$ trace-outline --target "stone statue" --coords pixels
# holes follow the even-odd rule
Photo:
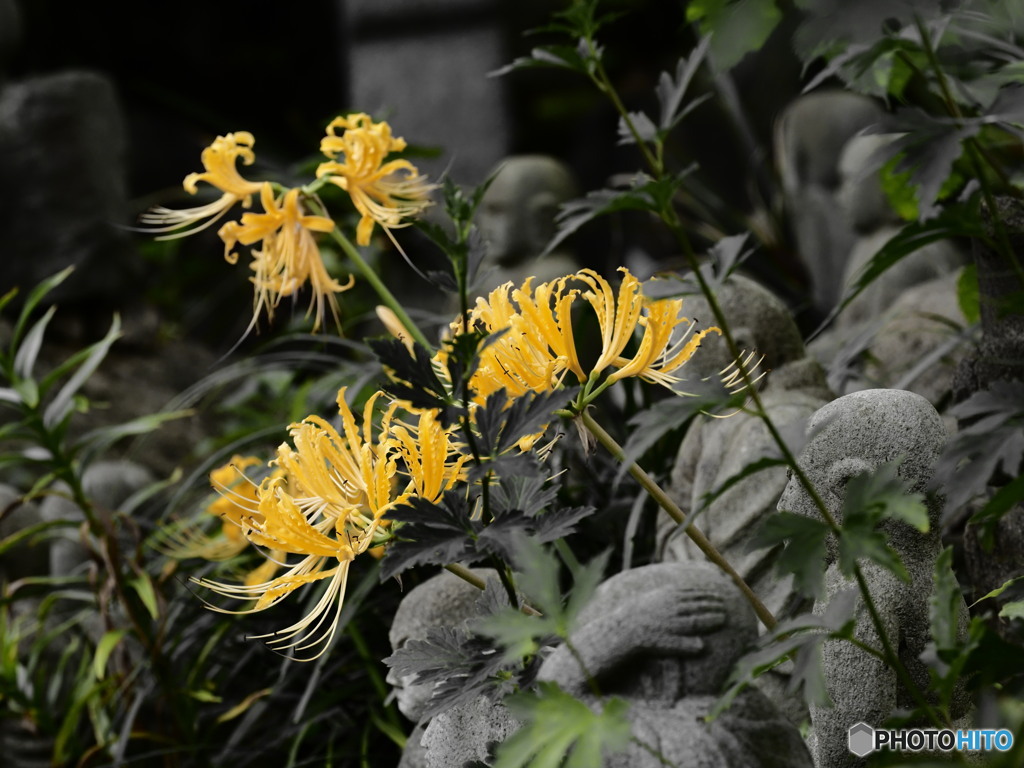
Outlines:
[[[947,439],[945,426],[936,411],[921,395],[899,390],[866,390],[843,396],[815,412],[807,429],[812,436],[801,455],[800,464],[837,521],[841,523],[846,482],[852,477],[901,458],[899,473],[911,492],[923,491],[931,477],[934,464]],[[847,750],[848,727],[861,721],[871,725],[881,724],[896,708],[911,708],[913,703],[890,667],[846,641],[830,641],[824,645],[823,660],[826,684],[833,706],[811,708],[812,734],[809,743],[817,768],[864,765]],[[924,689],[929,681],[928,671],[920,657],[930,639],[929,606],[935,563],[939,553],[938,508],[928,510],[933,524],[931,532],[923,533],[900,521],[888,520],[883,526],[912,580],[905,584],[888,571],[868,562],[860,565],[891,642],[916,684]],[[798,480],[791,479],[779,503],[779,509],[818,518],[818,510]],[[816,613],[824,610],[828,598],[853,585],[838,571],[836,541],[828,541],[825,600],[815,606]],[[882,644],[866,609],[858,595],[855,638],[879,649]],[[951,712],[955,718],[964,715],[969,707],[965,695],[959,695]],[[961,631],[966,632],[966,607],[960,602]]]
[[[476,289],[477,295],[485,295],[492,289],[508,281],[518,286],[529,276],[535,276],[534,283],[545,282],[576,271],[578,266],[570,254],[559,249],[539,259],[555,232],[555,217],[559,206],[576,195],[576,185],[571,172],[566,165],[552,157],[541,155],[518,155],[507,158],[499,165],[492,183],[482,199],[478,220],[482,234],[488,245],[487,253]]]
[[[956,363],[965,352],[966,340],[955,350],[955,327],[967,325],[958,305],[955,273],[964,259],[950,241],[940,240],[926,245],[903,258],[872,282],[838,314],[831,328],[810,344],[815,354],[822,361],[833,361],[830,384],[841,394],[869,387],[892,387],[913,389],[937,405],[949,392]],[[889,203],[876,172],[864,174],[874,154],[897,137],[892,134],[854,136],[843,149],[839,161],[840,186],[836,197],[855,235],[842,274],[843,296],[852,288],[875,255],[905,224]],[[955,355],[931,365],[925,375],[905,378],[923,357],[946,344]],[[851,366],[833,364],[838,359],[857,358]]]
[[[716,297],[729,323],[734,340],[741,349],[754,350],[765,357],[761,367],[768,372],[760,398],[774,423],[783,434],[802,433],[808,418],[831,397],[820,366],[806,355],[800,334],[786,306],[765,288],[745,276],[733,275],[716,292]],[[735,484],[695,517],[695,522],[751,586],[772,613],[781,617],[793,612],[800,601],[792,593],[791,580],[777,578],[772,569],[774,549],[749,550],[750,540],[759,522],[774,512],[786,482],[786,467],[773,467],[753,474]],[[741,411],[727,418],[698,417],[688,431],[680,447],[671,475],[670,494],[688,518],[699,511],[704,497],[754,461],[779,455],[777,446],[761,419]],[[666,513],[659,513],[657,559],[668,561],[705,561],[704,555]],[[731,361],[723,338],[712,334],[703,340],[700,352],[687,365],[687,371],[697,377],[713,376]],[[710,310],[703,295],[684,299],[685,314],[711,322]]]
[[[603,696],[616,696],[627,700],[635,738],[679,768],[769,768],[810,768],[811,760],[798,731],[758,689],[742,691],[730,708],[709,723],[704,720],[723,689],[734,664],[758,635],[753,612],[730,579],[706,563],[661,563],[621,572],[600,585],[593,600],[582,610],[572,641],[587,672],[566,646],[560,646],[544,661],[538,678],[557,682],[564,690],[591,704],[596,703],[587,675],[593,676]],[[635,741],[626,752],[605,759],[605,768],[653,768],[664,763]]]
[[[392,650],[398,650],[411,640],[424,640],[430,629],[444,626],[453,627],[480,615],[481,590],[448,571],[443,571],[410,590],[399,604],[389,634]],[[393,688],[397,706],[404,716],[416,724],[408,739],[399,768],[421,768],[435,764],[428,757],[426,746],[422,743],[427,724],[421,722],[433,693],[433,683],[422,684],[409,677],[399,677],[392,669],[387,676],[387,681]],[[474,569],[473,573],[489,582],[497,582],[498,577],[492,569]],[[434,751],[445,750],[444,738]],[[461,764],[455,761],[437,764],[452,766]],[[449,713],[445,713],[434,718],[432,723]],[[451,716],[458,718],[458,713]]]
[[[841,277],[855,235],[835,197],[840,183],[839,162],[841,150],[848,140],[863,129],[882,121],[884,113],[880,105],[868,97],[848,92],[823,90],[801,96],[786,108],[776,123],[774,140],[776,160],[782,184],[786,211],[799,255],[809,274],[812,302],[821,314],[827,313],[839,300],[842,288]]]

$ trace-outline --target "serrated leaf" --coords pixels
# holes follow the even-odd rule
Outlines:
[[[568,638],[583,607],[590,599],[604,575],[608,559],[607,552],[593,559],[586,566],[573,566],[572,571],[574,586],[567,601],[563,601],[560,585],[561,566],[557,557],[538,542],[515,531],[509,536],[512,540],[511,550],[516,571],[518,588],[539,612],[540,616],[526,615],[510,608],[498,613],[475,626],[475,631],[494,639],[506,649],[506,660],[534,652],[541,641],[553,637]]]
[[[896,475],[901,460],[881,464],[873,471],[851,477],[847,483],[843,503],[843,521],[839,536],[839,567],[844,575],[851,576],[855,565],[859,560],[866,559],[879,564],[906,582],[910,577],[898,555],[889,545],[886,533],[877,526],[887,518],[902,520],[924,533],[931,527],[921,493],[907,493],[905,482]]]
[[[946,496],[945,513],[947,517],[956,513],[972,498],[987,493],[989,480],[1000,470],[1011,477],[1019,477],[1024,445],[1024,383],[1011,381],[996,381],[986,390],[977,392],[965,401],[954,406],[949,412],[965,425],[947,444],[936,465],[934,476],[936,485],[940,486]],[[1012,491],[1001,497],[996,508],[1004,502]],[[986,520],[996,520],[995,514],[986,516]]]
[[[546,256],[555,250],[571,235],[587,223],[599,216],[623,210],[656,210],[656,204],[647,187],[648,178],[638,177],[630,189],[622,190],[605,189],[589,192],[585,198],[570,201],[562,205],[556,219],[558,229],[555,235],[547,245],[542,256]]]
[[[531,392],[514,399],[509,407],[504,389],[489,396],[483,409],[478,409],[475,417],[485,441],[485,447],[490,455],[497,456],[513,448],[522,438],[538,434],[556,418],[555,411],[562,409],[575,397],[579,387],[569,387],[553,391],[537,393]]]
[[[482,529],[476,542],[476,550],[482,554],[495,554],[507,561],[513,558],[515,553],[512,543],[516,534],[526,535],[538,543],[545,543],[561,539],[575,532],[578,523],[595,512],[595,507],[558,508],[535,515],[530,515],[520,510],[516,510],[502,514]]]
[[[668,72],[661,72],[656,90],[660,106],[660,113],[658,126],[661,131],[669,131],[690,111],[706,97],[702,97],[683,109],[683,100],[692,80],[709,49],[710,40],[707,36],[703,36],[688,58],[682,56],[676,64],[675,78]],[[692,3],[687,9],[688,17]]]
[[[648,143],[653,142],[658,136],[658,130],[652,121],[644,112],[630,112],[628,115],[629,121],[624,117],[619,118],[618,127],[619,145],[626,145],[635,144],[637,135],[641,142]],[[633,131],[637,132],[635,137]]]
[[[424,638],[410,640],[383,661],[400,677],[415,676],[415,685],[434,684],[431,698],[422,715],[424,719],[432,717],[459,703],[471,701],[480,695],[494,695],[508,678],[511,667],[501,651],[492,641],[459,627],[442,626],[428,629]]]
[[[547,478],[538,475],[504,477],[496,487],[491,490],[490,496],[492,513],[497,516],[516,511],[531,517],[538,515],[550,506],[557,496],[559,490],[555,485],[547,483]]]
[[[448,490],[439,503],[433,503],[418,497],[412,498],[403,505],[397,506],[386,515],[387,519],[404,523],[397,533],[398,539],[388,547],[381,564],[380,580],[384,581],[416,565],[431,564],[444,565],[465,560],[475,549],[474,543],[477,531],[482,527],[483,522],[470,520],[470,512],[464,493]]]
[[[829,700],[821,666],[821,646],[828,639],[848,639],[853,632],[858,595],[857,588],[841,590],[831,598],[823,613],[808,613],[779,622],[771,632],[759,640],[759,647],[739,659],[730,676],[729,687],[712,708],[709,717],[714,718],[726,709],[740,692],[764,672],[777,666],[788,659],[794,659],[794,669],[790,677],[789,691],[801,689],[807,705],[827,705]]]
[[[98,643],[94,654],[92,667],[94,676],[98,681],[104,678],[107,662],[110,655],[121,640],[127,633],[127,629],[115,629],[105,633]]]
[[[599,712],[561,690],[555,682],[540,682],[537,692],[522,692],[506,698],[504,703],[514,718],[524,722],[523,727],[498,747],[495,768],[560,768],[592,768],[603,763],[605,756],[623,751],[628,747],[632,735],[630,722],[627,718],[628,704],[621,699],[613,698],[604,701]]]
[[[458,405],[456,400],[434,370],[430,352],[419,344],[414,342],[412,355],[401,340],[388,338],[368,341],[369,346],[389,373],[390,381],[383,386],[384,390],[397,399],[408,401],[415,408],[430,410],[437,409],[442,412],[441,421],[447,427],[451,422],[444,417],[450,407]]]
[[[752,538],[751,546],[755,548],[774,547],[784,542],[785,546],[776,557],[776,570],[781,573],[793,573],[794,585],[802,594],[819,599],[824,593],[824,579],[826,547],[825,543],[830,531],[824,521],[781,510],[766,519]]]

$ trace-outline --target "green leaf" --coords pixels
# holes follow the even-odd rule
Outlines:
[[[972,263],[963,267],[957,281],[957,296],[958,304],[965,318],[970,325],[980,322],[980,292],[976,265]]]
[[[589,768],[603,764],[605,756],[625,751],[632,737],[631,726],[627,718],[628,704],[619,698],[606,699],[600,711],[595,711],[579,700],[562,691],[556,683],[541,682],[536,693],[522,692],[506,698],[504,703],[514,717],[524,722],[523,727],[498,747],[494,768],[560,768]]]
[[[66,279],[73,272],[73,265],[45,279],[32,290],[26,299],[11,337],[12,351],[20,346],[21,336],[28,321],[35,308],[44,297]]]
[[[570,201],[562,205],[556,219],[558,230],[546,247],[543,255],[551,253],[567,238],[587,223],[599,216],[623,210],[641,210],[658,211],[658,197],[655,193],[655,181],[641,174],[634,179],[630,188],[623,190],[605,189],[589,192],[585,198]]]
[[[166,422],[182,418],[187,418],[195,413],[191,410],[179,410],[145,415],[120,424],[103,427],[90,431],[84,435],[76,442],[76,446],[83,448],[86,454],[91,455],[100,454],[120,440],[127,437],[146,434],[158,428]],[[83,455],[83,460],[86,464],[88,456]]]
[[[929,614],[932,637],[938,650],[955,648],[958,644],[959,611],[963,601],[958,582],[952,571],[952,547],[946,547],[936,560],[933,579],[934,587],[929,602]]]
[[[127,634],[127,630],[122,628],[108,631],[103,636],[97,645],[93,660],[93,672],[97,680],[102,680],[105,674],[106,665],[110,655],[121,640]]]
[[[727,70],[735,66],[749,53],[762,47],[783,16],[773,0],[691,0],[687,7],[687,21],[700,21],[699,29],[703,35],[711,35],[710,53],[717,68]]]
[[[481,695],[495,694],[512,674],[509,661],[519,666],[523,654],[512,659],[507,659],[493,641],[472,633],[461,627],[442,626],[429,628],[423,638],[412,639],[383,661],[400,677],[415,676],[416,685],[433,684],[432,696],[421,716],[428,718],[460,703],[470,701]],[[487,589],[494,589],[490,583]]]
[[[999,596],[1016,583],[1024,581],[1024,576],[1020,576],[1009,580],[999,587],[991,591],[970,605],[971,608],[983,601],[989,599]]]
[[[574,584],[568,600],[564,602],[560,586],[561,564],[552,551],[519,532],[510,533],[519,589],[542,616],[527,615],[511,608],[497,613],[475,626],[475,631],[498,641],[506,650],[505,659],[510,660],[535,653],[540,640],[548,640],[553,636],[567,639],[574,628],[579,613],[593,595],[605,572],[610,552],[606,552],[594,558],[585,566],[571,565],[570,569]]]
[[[917,190],[911,182],[911,172],[907,170],[900,172],[895,171],[899,158],[892,158],[882,166],[879,171],[882,189],[891,207],[903,221],[916,221],[919,216],[919,210]]]
[[[44,423],[49,429],[63,421],[70,412],[73,406],[73,397],[104,359],[111,346],[120,336],[120,318],[116,313],[110,328],[105,337],[98,342],[88,347],[88,355],[83,363],[61,389],[53,400],[47,407],[43,416]]]
[[[196,700],[209,703],[219,703],[223,700],[222,697],[218,696],[211,691],[203,689],[189,691],[188,695]]]
[[[20,345],[16,354],[14,362],[14,370],[17,375],[26,379],[30,378],[44,338],[46,328],[56,310],[56,306],[51,306],[48,310],[31,328]]]
[[[159,612],[156,594],[150,577],[144,572],[128,582],[131,587],[136,591],[139,597],[147,609],[151,617],[155,620],[159,617]]]
[[[816,598],[824,596],[824,582],[826,542],[830,530],[824,521],[800,515],[787,511],[780,511],[765,520],[753,537],[751,546],[755,548],[776,546],[784,542],[786,547],[777,554],[776,569],[781,573],[793,573],[794,585],[802,594]]]
[[[1007,604],[1000,610],[999,617],[1001,618],[1014,619],[1024,619],[1024,601],[1016,601]]]
[[[53,520],[39,523],[19,529],[8,536],[0,540],[0,556],[22,543],[50,529],[65,527],[75,527],[76,524],[63,520]]]
[[[690,102],[684,109],[683,99],[696,72],[706,55],[709,48],[709,39],[703,36],[688,58],[682,57],[678,60],[674,79],[668,72],[661,73],[656,90],[660,105],[659,129],[664,132],[671,130],[683,117],[711,94]]]
[[[843,504],[843,522],[839,537],[839,566],[844,575],[851,576],[857,560],[868,559],[891,571],[903,581],[909,581],[909,575],[896,552],[888,545],[887,534],[877,526],[886,518],[898,519],[913,526],[919,531],[926,532],[930,525],[922,493],[907,493],[904,481],[896,475],[901,459],[880,465],[873,471],[851,477],[847,483]]]
[[[827,325],[859,294],[901,259],[931,243],[939,240],[963,237],[985,237],[977,213],[973,206],[964,204],[947,206],[938,216],[927,221],[920,221],[905,226],[880,249],[857,275],[852,286],[848,289],[842,300],[830,313],[822,325]]]
[[[21,379],[13,382],[13,388],[24,405],[30,409],[35,409],[39,403],[39,391],[36,382],[32,379]]]

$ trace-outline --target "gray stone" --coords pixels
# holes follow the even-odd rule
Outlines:
[[[488,759],[491,747],[502,742],[521,727],[521,723],[512,717],[502,703],[481,696],[465,704],[459,704],[434,717],[427,726],[422,737],[422,744],[426,751],[426,768],[456,768]]]
[[[921,395],[936,406],[948,401],[952,390],[955,371],[970,349],[969,339],[960,335],[957,329],[969,325],[959,306],[957,287],[961,272],[958,270],[906,289],[882,316],[882,322],[871,343],[860,370],[865,387],[907,389]]]
[[[492,0],[428,3],[417,0],[390,0],[386,5],[364,2],[342,4],[349,41],[347,45],[351,108],[391,122],[395,135],[404,137],[411,145],[439,148],[445,153],[438,159],[416,159],[417,166],[434,178],[446,171],[461,184],[475,185],[483,181],[488,169],[507,153],[509,137],[503,82],[486,75],[505,63],[497,3]],[[409,32],[414,23],[415,35]]]
[[[74,71],[34,78],[8,86],[0,95],[0,193],[0,207],[5,213],[0,229],[5,251],[2,290],[18,284],[25,291],[45,278],[72,264],[77,272],[48,297],[52,301],[103,299],[121,299],[142,273],[126,233],[117,227],[125,218],[124,160],[125,132],[112,82],[97,73]]]
[[[899,474],[911,492],[924,491],[931,477],[934,463],[947,439],[945,426],[934,408],[921,396],[900,390],[867,390],[842,397],[823,407],[812,417],[808,430],[812,436],[801,455],[799,463],[834,517],[841,523],[845,486],[850,478],[902,457]],[[879,726],[896,708],[913,706],[909,693],[899,684],[892,668],[845,641],[829,641],[824,645],[823,658],[826,686],[833,703],[831,707],[812,707],[812,738],[808,740],[818,768],[864,765],[865,761],[848,752],[848,728],[857,721]],[[940,543],[937,528],[939,509],[929,508],[932,530],[925,534],[900,521],[888,520],[882,526],[911,577],[908,584],[876,565],[864,561],[860,565],[888,636],[915,683],[924,689],[929,681],[928,670],[920,657],[930,639],[928,605]],[[827,544],[826,597],[814,606],[820,613],[835,594],[854,586],[838,571],[836,542],[830,538]],[[789,480],[778,509],[819,518],[817,507],[796,478]],[[859,594],[857,598],[855,638],[874,647],[881,647],[881,641]],[[951,715],[959,718],[969,709],[965,692],[958,692]],[[960,601],[961,632],[966,632],[966,606]]]
[[[870,98],[843,91],[819,91],[799,97],[780,116],[775,129],[775,154],[782,182],[786,212],[796,240],[797,251],[809,274],[814,305],[823,313],[831,310],[841,296],[843,267],[853,241],[853,230],[835,196],[840,184],[839,161],[843,146],[862,129],[880,122],[885,117],[881,107]]]
[[[125,460],[98,461],[87,468],[82,477],[83,491],[99,517],[105,517],[116,511],[132,495],[154,481],[153,477],[147,469],[133,462]],[[55,537],[50,548],[50,574],[56,576],[71,575],[78,572],[90,559],[89,552],[83,541],[84,532],[78,528],[63,529],[62,535]],[[40,505],[40,515],[43,520],[52,522],[61,521],[83,524],[86,520],[81,508],[65,495],[48,495]]]
[[[964,261],[963,254],[949,241],[936,241],[906,255],[873,281],[840,311],[831,328],[809,345],[817,357],[829,366],[829,383],[840,395],[868,387],[905,388],[918,392],[937,405],[945,400],[951,386],[951,375],[947,369],[965,356],[961,345],[954,355],[943,354],[948,346],[951,353],[957,345],[949,341],[954,331],[940,319],[948,318],[952,325],[967,325],[957,303],[955,273]],[[842,184],[837,197],[857,234],[845,263],[842,281],[844,297],[852,290],[877,252],[902,229],[902,223],[885,198],[877,173],[863,174],[873,153],[895,138],[892,134],[857,136],[845,146],[840,165]],[[937,358],[908,379],[907,375],[923,361],[930,361]]]
[[[519,155],[506,158],[493,170],[494,180],[483,197],[478,215],[478,225],[488,247],[475,284],[475,293],[481,297],[508,281],[518,288],[529,277],[534,277],[533,286],[576,272],[579,267],[574,257],[563,247],[541,256],[556,231],[555,219],[559,206],[577,195],[577,187],[571,172],[565,164],[552,157],[541,155]]]
[[[429,629],[443,626],[454,627],[481,614],[478,605],[482,595],[482,591],[446,569],[412,589],[399,604],[388,636],[394,652],[410,641],[426,639]],[[405,717],[417,724],[410,736],[400,764],[401,768],[422,768],[428,764],[426,748],[421,741],[426,726],[420,722],[433,693],[434,684],[417,684],[414,677],[400,677],[393,670],[389,670],[386,680],[392,687],[397,706]],[[473,573],[489,582],[498,582],[497,574],[491,569],[473,569]]]
[[[844,295],[851,289],[875,255],[889,240],[900,232],[904,223],[892,208],[883,190],[877,171],[864,174],[864,167],[871,167],[870,159],[875,152],[898,137],[894,134],[876,134],[854,137],[846,144],[840,159],[841,184],[837,198],[857,236],[847,257],[842,280]],[[950,273],[963,264],[963,255],[948,241],[935,241],[902,258],[871,284],[843,309],[837,320],[837,328],[847,335],[888,311],[897,298],[907,289]]]
[[[715,568],[703,563],[659,563],[619,573],[599,586],[593,599],[583,610],[571,638],[579,659],[565,646],[558,647],[542,664],[539,679],[557,682],[565,691],[596,705],[587,676],[593,676],[603,695],[626,699],[635,736],[681,768],[696,766],[703,768],[811,767],[810,758],[795,726],[757,689],[741,693],[734,704],[710,724],[703,720],[721,692],[735,663],[757,636],[754,614],[733,583]],[[644,768],[663,765],[662,761],[634,742],[624,753],[606,758],[605,766]]]

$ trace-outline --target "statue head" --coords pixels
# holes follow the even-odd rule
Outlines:
[[[605,691],[652,700],[676,701],[686,696],[719,695],[735,662],[757,638],[757,624],[752,610],[731,580],[711,564],[696,562],[669,562],[649,565],[621,572],[602,583],[591,601],[581,612],[579,619],[581,626],[600,617],[615,614],[624,633],[634,640],[635,650],[625,661],[612,668],[591,670]]]
[[[499,266],[508,267],[539,256],[555,233],[554,219],[559,205],[576,196],[576,187],[571,173],[566,165],[552,157],[541,155],[519,155],[509,157],[502,162],[493,181],[483,197],[479,217],[479,226],[488,245],[488,257]]]
[[[903,390],[875,389],[856,392],[830,402],[814,414],[808,424],[809,441],[801,453],[799,463],[831,514],[841,523],[846,484],[852,477],[873,471],[883,464],[902,459],[898,472],[910,492],[923,492],[931,479],[933,466],[947,440],[946,428],[932,405],[922,396]],[[779,502],[778,509],[814,517],[820,515],[816,505],[796,477],[791,477]],[[905,524],[890,520],[887,524],[897,547],[917,533]],[[937,522],[937,509],[929,511],[933,524]]]
[[[446,626],[452,627],[478,615],[477,604],[483,594],[481,590],[448,571],[442,571],[409,591],[401,601],[395,614],[388,637],[394,652],[411,640],[424,640],[431,628]],[[399,677],[392,669],[385,678],[393,687],[398,708],[411,721],[419,721],[432,695],[434,683],[416,684],[413,676]],[[497,576],[489,569],[473,569],[476,575],[489,580]]]
[[[715,290],[716,299],[729,324],[730,331],[740,351],[756,351],[758,356],[765,355],[760,369],[770,370],[805,357],[806,353],[801,334],[788,308],[780,299],[753,279],[734,273]],[[700,351],[688,361],[685,371],[701,378],[713,376],[732,362],[725,339],[716,334],[710,334],[701,341]],[[706,298],[700,293],[686,296],[683,302],[683,314],[691,320],[697,320],[700,328],[716,324]]]

